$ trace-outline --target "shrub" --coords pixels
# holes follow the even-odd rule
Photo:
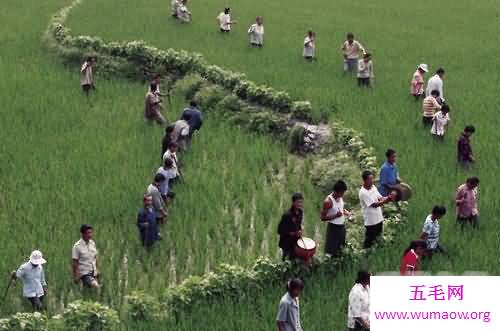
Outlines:
[[[312,120],[312,107],[310,102],[308,101],[294,101],[292,105],[291,111],[292,113],[292,117],[299,120],[310,121]]]
[[[240,111],[242,107],[242,103],[238,97],[233,94],[231,94],[226,96],[221,100],[219,101],[216,107],[216,108],[221,110],[223,111],[236,112]]]
[[[206,84],[206,80],[201,77],[200,75],[196,74],[191,74],[186,76],[181,80],[180,80],[175,84],[174,89],[177,93],[179,93],[184,96],[185,96],[186,100],[190,100],[194,98],[195,94]]]
[[[207,110],[214,109],[217,103],[221,101],[227,94],[223,88],[213,85],[207,86],[202,88],[195,94],[194,99],[203,110]]]
[[[38,312],[33,313],[18,313],[14,315],[9,318],[4,319],[0,319],[0,331],[24,330],[25,331],[48,331],[49,329],[48,320],[46,316]]]
[[[160,319],[165,316],[161,312],[161,308],[158,299],[148,295],[141,291],[135,291],[125,297],[127,307],[127,311],[130,318],[134,320],[151,320]]]
[[[69,304],[60,317],[63,322],[66,331],[106,331],[111,330],[119,324],[119,319],[116,311],[106,306],[96,302],[78,300]]]
[[[273,114],[269,112],[249,112],[250,118],[248,125],[249,130],[265,134],[270,133],[278,136],[286,132],[287,128],[287,121],[281,117]]]
[[[293,127],[290,131],[288,135],[288,147],[290,152],[298,152],[303,144],[304,144],[304,140],[306,132],[305,128],[301,126],[298,125]]]

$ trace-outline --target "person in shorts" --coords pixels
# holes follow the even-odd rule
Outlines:
[[[99,276],[97,265],[98,250],[97,252],[96,245],[92,238],[93,236],[93,229],[91,225],[85,224],[80,227],[81,239],[74,244],[72,251],[72,261],[73,279],[75,283],[79,283],[81,281],[83,285],[89,288],[100,289]]]

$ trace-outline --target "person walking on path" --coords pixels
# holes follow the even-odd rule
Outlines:
[[[84,61],[84,62],[81,67],[80,74],[80,81],[82,89],[84,93],[88,98],[90,94],[90,90],[95,90],[95,87],[93,75],[93,68],[97,61],[96,57],[90,56]]]
[[[445,73],[444,68],[441,68],[437,69],[436,74],[429,79],[427,85],[426,92],[426,96],[430,96],[432,92],[432,91],[436,90],[439,92],[439,96],[437,100],[439,104],[441,104],[446,101],[445,100],[443,88],[443,81]]]
[[[369,88],[372,87],[372,81],[374,77],[374,73],[373,66],[372,57],[370,53],[367,53],[363,55],[363,59],[358,60],[358,72],[357,76],[358,84],[359,87],[365,87]]]
[[[280,237],[279,242],[279,246],[282,250],[283,256],[283,260],[288,259],[292,260],[296,257],[294,249],[297,240],[303,236],[303,195],[300,193],[295,193],[292,197],[292,207],[284,213],[278,226],[278,233]]]
[[[467,169],[469,169],[475,161],[475,158],[473,154],[470,140],[472,135],[475,133],[475,126],[469,125],[464,128],[464,130],[458,139],[457,144],[457,160],[460,165]]]
[[[350,216],[350,212],[344,208],[344,203],[343,196],[347,190],[347,186],[345,182],[340,180],[334,184],[332,193],[325,198],[320,216],[321,220],[328,223],[327,228],[325,244],[325,253],[332,256],[339,256],[346,240],[346,231],[345,227],[346,217]]]
[[[81,281],[83,285],[89,288],[98,289],[100,288],[99,280],[98,261],[98,251],[95,243],[93,239],[93,226],[86,224],[84,224],[80,227],[81,239],[74,244],[72,251],[72,263],[73,279],[75,283],[79,283]]]
[[[47,289],[47,284],[45,278],[45,274],[42,265],[46,263],[46,260],[44,259],[42,254],[39,250],[35,250],[31,254],[28,262],[22,264],[17,271],[12,272],[11,276],[14,281],[18,279],[23,283],[23,295],[31,304],[34,311],[41,311],[44,309],[43,302]]]
[[[300,279],[296,278],[291,280],[287,284],[287,292],[280,301],[278,312],[276,320],[277,326],[277,331],[302,331],[300,319],[300,311],[299,298],[304,288],[304,282]]]
[[[248,30],[248,34],[250,38],[250,45],[256,47],[263,47],[264,43],[264,31],[263,20],[262,16],[257,16],[256,19],[256,23],[252,24]]]
[[[142,244],[146,249],[151,249],[155,242],[159,240],[158,231],[158,226],[156,218],[156,213],[153,206],[153,199],[151,195],[145,195],[143,199],[144,206],[139,211],[137,218],[137,225],[139,230],[140,238]]]
[[[473,229],[478,229],[479,227],[478,193],[479,179],[478,177],[469,177],[466,182],[458,187],[456,194],[456,204],[457,224],[461,224],[461,229],[463,230],[466,224],[472,225]]]
[[[343,54],[344,62],[344,72],[354,73],[357,72],[359,56],[365,54],[366,52],[364,48],[359,41],[355,40],[352,31],[346,34],[346,39],[342,45],[341,48]]]
[[[357,278],[354,285],[351,290],[348,297],[348,307],[347,326],[349,331],[370,331],[370,280],[371,274],[368,272],[363,270],[358,272]]]
[[[417,101],[421,98],[425,97],[424,90],[424,86],[425,82],[424,79],[424,75],[428,72],[428,68],[427,64],[420,64],[417,68],[417,69],[413,75],[411,82],[411,86],[410,91],[411,95],[414,96],[415,100]]]

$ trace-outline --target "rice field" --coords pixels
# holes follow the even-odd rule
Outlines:
[[[420,232],[423,220],[434,204],[445,204],[449,212],[442,225],[442,243],[453,253],[450,259],[438,257],[429,269],[460,274],[472,270],[498,275],[498,187],[493,183],[499,165],[498,66],[497,20],[495,1],[468,2],[463,0],[423,1],[411,4],[393,0],[355,2],[319,0],[310,5],[294,0],[285,3],[261,1],[192,1],[193,25],[178,25],[168,15],[168,2],[156,0],[148,1],[88,0],[75,10],[68,23],[75,34],[99,35],[109,41],[142,39],[155,46],[201,52],[209,62],[247,74],[250,79],[289,91],[296,98],[311,100],[317,111],[365,133],[365,140],[375,148],[381,161],[385,148],[392,147],[398,151],[401,176],[414,187],[408,224],[393,245],[381,248],[365,262],[374,272],[396,270],[403,247]],[[6,286],[9,272],[17,267],[35,247],[41,249],[49,262],[46,266],[50,292],[49,311],[57,311],[62,305],[82,295],[70,280],[70,249],[78,237],[78,226],[85,222],[95,225],[106,285],[100,300],[117,307],[128,289],[141,288],[154,293],[193,274],[201,274],[221,262],[247,264],[260,254],[278,258],[275,227],[292,191],[302,191],[306,194],[307,232],[322,238],[323,230],[316,217],[322,197],[307,179],[309,162],[289,155],[285,146],[230,126],[219,118],[210,116],[189,152],[182,155],[187,181],[175,189],[178,197],[171,208],[171,222],[162,231],[164,238],[149,257],[140,248],[134,221],[144,191],[159,163],[161,128],[143,124],[142,109],[145,86],[138,82],[98,79],[92,107],[87,104],[79,89],[77,68],[64,66],[41,46],[40,37],[51,15],[69,2],[60,0],[22,1],[3,0],[1,18],[0,95],[2,122],[0,160],[0,217],[3,257],[0,261],[0,288]],[[196,307],[176,325],[130,323],[129,330],[257,330],[273,328],[277,302],[284,289],[274,287],[260,297]],[[444,143],[437,145],[420,125],[420,106],[409,97],[409,80],[418,63],[427,62],[433,71],[439,66],[446,68],[445,93],[451,108],[452,123]],[[304,329],[310,330],[339,329],[345,325],[346,296],[357,265],[334,275],[319,275],[307,286],[302,305]],[[352,30],[374,57],[376,79],[373,91],[358,91],[352,78],[343,75],[339,49],[345,33]],[[482,180],[480,191],[481,231],[460,233],[454,226],[453,197],[455,188],[473,173]],[[477,130],[472,143],[479,163],[468,173],[455,167],[455,139],[465,124],[474,124]],[[249,49],[245,30],[257,15],[264,15],[266,46],[262,49]],[[301,44],[306,31],[311,28],[317,32],[318,63],[309,64],[301,58]],[[233,7],[233,17],[239,21],[230,35],[219,35],[214,17],[227,5]],[[18,285],[7,297],[8,304],[0,308],[2,315],[23,309]],[[176,95],[167,116],[175,119],[185,103]]]

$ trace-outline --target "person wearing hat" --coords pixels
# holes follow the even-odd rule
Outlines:
[[[47,290],[47,285],[44,272],[42,265],[46,263],[46,261],[43,257],[42,253],[38,250],[34,250],[31,254],[28,262],[21,265],[18,270],[12,272],[12,280],[20,279],[23,284],[23,296],[29,300],[32,306],[34,311],[39,311],[43,310],[43,302],[44,296]]]
[[[415,98],[416,102],[417,101],[421,98],[425,97],[424,90],[424,74],[428,72],[428,68],[427,64],[420,64],[415,72],[411,81],[411,93]]]
[[[98,251],[95,243],[92,238],[93,236],[93,226],[86,224],[84,224],[80,227],[81,239],[74,244],[72,251],[72,261],[73,279],[75,283],[82,282],[86,287],[99,289],[100,285],[98,281],[99,277],[97,266],[97,261]]]

